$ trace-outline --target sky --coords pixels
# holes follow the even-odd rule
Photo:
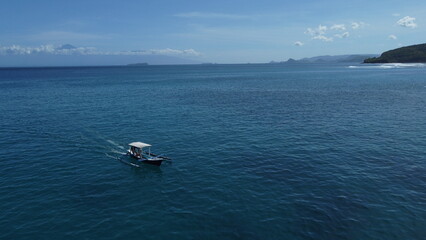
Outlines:
[[[123,1],[94,0],[54,1],[33,1],[15,0],[3,2],[0,17],[0,66],[36,64],[32,62],[51,64],[55,61],[62,61],[77,56],[95,60],[104,59],[104,63],[114,59],[137,61],[137,57],[149,61],[154,57],[166,59],[172,63],[184,59],[188,62],[236,63],[259,63],[273,61],[284,61],[290,58],[297,59],[322,55],[357,54],[379,54],[384,51],[413,44],[425,43],[426,31],[426,1],[410,1],[332,0],[303,0],[299,1],[275,0],[252,1],[242,0],[227,0],[203,1],[181,0],[167,1],[163,0]]]

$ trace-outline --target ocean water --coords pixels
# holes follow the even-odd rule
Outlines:
[[[211,65],[124,67],[0,69],[0,239],[295,239],[426,239],[426,67],[422,65],[263,65],[248,64],[244,65]],[[133,140],[153,144],[152,151],[166,155],[174,159],[158,167],[147,165],[135,168],[116,160]]]

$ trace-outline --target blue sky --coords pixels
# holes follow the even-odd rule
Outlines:
[[[100,55],[104,56],[119,55],[162,55],[190,59],[200,62],[237,63],[278,61],[323,55],[378,53],[401,46],[426,42],[426,1],[373,1],[369,0],[345,1],[315,1],[311,0],[293,1],[280,0],[246,1],[219,0],[211,1],[147,1],[102,1],[98,0],[74,1],[29,1],[17,0],[4,2],[0,18],[0,58],[6,59],[12,55],[28,55],[44,53],[60,55],[70,54],[71,50],[57,49],[64,44],[71,44],[77,48],[72,50],[72,54]]]

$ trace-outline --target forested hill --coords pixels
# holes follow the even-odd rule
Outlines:
[[[426,63],[426,44],[418,44],[420,45],[415,45],[399,48],[382,53],[380,57],[366,58],[363,63]]]

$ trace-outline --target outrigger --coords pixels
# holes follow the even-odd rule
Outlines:
[[[127,152],[127,154],[141,162],[150,164],[160,166],[162,162],[166,160],[170,160],[170,158],[163,156],[158,155],[151,153],[150,149],[151,145],[146,143],[140,142],[133,142],[129,144],[130,148]],[[148,148],[148,151],[144,151],[143,147],[144,148]]]

